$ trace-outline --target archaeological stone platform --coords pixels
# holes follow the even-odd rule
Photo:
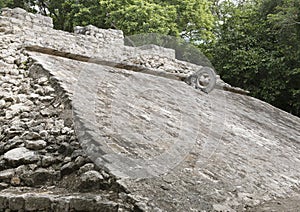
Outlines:
[[[62,202],[70,208],[80,207],[78,202],[97,202],[91,207],[94,211],[98,204],[107,206],[107,211],[125,210],[159,211],[261,211],[268,209],[280,211],[284,210],[295,211],[299,208],[300,189],[300,119],[259,100],[243,94],[248,94],[241,89],[232,87],[221,80],[217,79],[217,88],[207,95],[182,81],[160,75],[172,76],[172,71],[176,70],[181,73],[194,69],[196,65],[176,60],[173,50],[150,46],[139,48],[125,46],[123,32],[116,30],[105,30],[92,27],[76,27],[75,34],[54,30],[50,18],[30,14],[20,9],[4,9],[0,18],[1,41],[8,46],[1,46],[1,66],[10,70],[17,65],[29,79],[42,84],[43,79],[49,83],[58,95],[57,101],[63,102],[64,106],[55,117],[60,117],[69,128],[76,131],[74,135],[80,144],[79,149],[89,157],[91,166],[96,165],[102,170],[102,176],[95,171],[79,169],[83,165],[74,159],[81,181],[86,182],[87,175],[108,186],[102,202],[97,198],[101,193],[78,201],[78,193],[60,194],[53,193],[47,197],[52,208],[58,208],[57,202]],[[0,192],[0,207],[30,207],[35,200],[28,200],[27,195],[8,186]],[[22,148],[23,142],[19,140],[11,149],[3,151],[7,158],[0,158],[3,163],[10,162],[0,175],[13,177],[12,170],[15,163],[25,162],[29,164],[37,163],[38,157],[22,158],[16,162],[7,157],[9,151],[14,148]],[[53,172],[53,178],[62,175],[73,175],[69,164],[73,162],[73,157],[63,159],[62,166]],[[148,70],[156,71],[157,75],[136,71],[134,65],[137,61]],[[27,154],[39,155],[38,149],[47,148],[35,146],[35,152],[22,149]],[[6,113],[3,120],[11,120],[14,114]],[[10,112],[14,110],[4,102],[3,108]],[[13,204],[14,199],[21,199],[21,206]],[[163,65],[158,71],[155,67],[163,61]],[[120,62],[127,62],[128,66],[119,66]],[[4,141],[10,141],[10,138],[0,137]],[[5,81],[8,71],[0,80]],[[44,90],[38,98],[43,100]],[[109,190],[116,193],[108,196]],[[129,59],[131,55],[135,55],[134,60]],[[2,90],[7,85],[2,82]],[[46,140],[45,147],[51,142]],[[34,191],[29,191],[30,195],[34,195]],[[63,132],[59,131],[56,136]]]

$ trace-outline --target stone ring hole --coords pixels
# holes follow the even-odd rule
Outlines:
[[[200,89],[205,92],[207,93],[211,92],[214,88],[216,83],[216,75],[214,71],[214,70],[209,67],[204,67],[195,73],[196,77],[196,88]]]

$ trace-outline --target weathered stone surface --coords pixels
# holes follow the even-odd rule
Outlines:
[[[25,132],[22,136],[23,139],[33,140],[40,139],[40,135],[38,133],[34,132]]]
[[[79,174],[82,174],[89,171],[93,170],[95,167],[96,166],[92,163],[88,163],[84,165],[85,166],[80,167],[79,171],[78,169]]]
[[[140,203],[144,202],[146,210],[154,210],[159,208],[165,210],[183,210],[187,208],[195,210],[209,210],[221,208],[227,208],[237,210],[258,205],[267,199],[298,194],[293,188],[299,187],[300,177],[298,171],[300,165],[299,160],[299,118],[292,116],[254,98],[232,93],[215,90],[210,95],[205,95],[182,83],[157,77],[113,69],[101,66],[85,64],[69,60],[46,57],[39,57],[40,61],[48,71],[61,80],[67,92],[71,94],[75,91],[73,86],[81,70],[97,70],[97,73],[91,72],[94,77],[83,82],[92,87],[94,81],[99,83],[97,100],[96,104],[102,107],[96,107],[88,102],[96,100],[91,98],[92,91],[87,87],[81,87],[81,93],[76,93],[87,104],[77,105],[76,109],[83,124],[87,128],[85,132],[99,132],[99,134],[90,134],[93,143],[98,143],[101,150],[97,151],[94,146],[90,154],[96,157],[98,151],[98,157],[108,151],[111,155],[99,163],[106,166],[111,172],[120,177],[138,175],[147,178],[139,180],[122,179],[120,183],[132,193]],[[149,157],[160,158],[155,164],[158,168],[146,170],[142,168],[135,171],[136,159],[147,161]],[[164,155],[168,148],[178,145],[181,149],[175,160],[171,160],[172,156]],[[111,157],[113,152],[117,152],[124,157]],[[133,102],[127,96],[139,96]],[[151,178],[146,177],[166,172],[160,176]],[[106,165],[105,160],[111,161]],[[65,70],[61,74],[58,70]],[[111,118],[118,117],[111,122]],[[179,143],[184,142],[185,147]],[[176,126],[180,128],[172,130]],[[128,167],[132,168],[128,173]],[[285,170],[289,169],[289,175]],[[155,111],[150,110],[157,107]]]
[[[7,197],[3,196],[0,196],[0,209],[2,209],[3,210],[8,208],[8,206],[9,208],[8,203],[9,205]]]
[[[8,169],[0,172],[0,181],[9,182],[10,182],[10,179],[14,176],[15,172],[14,169]]]
[[[77,35],[52,29],[52,19],[38,15],[29,14],[22,10],[3,9],[0,18],[0,189],[0,195],[0,210],[32,210],[51,207],[50,211],[72,211],[76,210],[93,211],[132,211],[134,207],[146,211],[263,211],[267,210],[282,211],[298,211],[300,180],[300,148],[299,119],[254,98],[217,90],[207,95],[182,82],[155,76],[162,73],[175,74],[193,71],[193,65],[175,60],[172,50],[149,46],[137,48],[123,46],[123,33],[116,30],[103,30],[90,26],[78,29]],[[238,88],[233,88],[218,78],[217,83],[218,88],[238,93],[246,93]],[[138,64],[155,72],[154,76],[130,71]],[[23,185],[34,187],[49,185],[58,190],[52,191],[49,187],[29,193],[27,188],[18,188]],[[98,192],[72,194],[69,190],[90,189],[94,185]],[[24,51],[24,45],[30,49],[39,53]],[[62,192],[58,187],[68,188],[68,192]],[[126,62],[128,66],[120,66],[119,61]],[[74,118],[77,131],[75,135],[73,123]],[[43,145],[33,145],[43,139]]]
[[[69,162],[65,164],[61,167],[61,174],[64,175],[70,174],[76,170],[77,168],[76,164],[73,162]]]
[[[1,182],[0,185],[0,190],[1,190],[5,189],[9,187],[9,184]],[[0,200],[0,208],[1,206],[1,198]]]
[[[25,210],[28,211],[50,211],[51,204],[51,200],[50,199],[46,197],[30,196],[26,196],[25,199]]]
[[[39,150],[45,148],[47,144],[47,142],[43,140],[34,140],[32,141],[28,140],[26,141],[25,142],[25,147],[32,150]]]
[[[88,171],[82,174],[81,173],[80,180],[80,188],[83,189],[99,189],[101,184],[104,180],[103,176],[98,172],[94,170],[90,170],[92,171]]]
[[[22,193],[18,191],[13,192],[10,188],[0,193],[0,210],[3,211],[44,211],[56,211],[54,212],[68,211],[104,212],[120,211],[128,211],[125,206],[117,202],[111,201],[107,198],[110,198],[109,194],[105,193],[98,194],[88,193],[79,194],[77,193],[65,193],[65,190],[52,190],[51,192],[45,192],[41,190],[28,189],[24,188],[26,192]],[[49,191],[52,189],[49,187]]]
[[[9,200],[9,206],[8,208],[12,210],[16,210],[18,211],[23,209],[24,207],[25,202],[24,198],[20,196],[15,196],[17,197],[11,197]]]
[[[32,151],[29,150],[24,147],[18,147],[20,148],[16,148],[9,151],[4,154],[4,158],[7,162],[9,164],[14,165],[18,165],[22,163],[25,164],[29,163],[33,163],[37,161],[38,160],[38,156]]]
[[[35,169],[37,170],[27,172],[22,175],[21,176],[22,179],[27,186],[31,186],[35,187],[43,185],[52,185],[54,181],[56,181],[60,177],[58,172],[54,171],[54,170],[42,168]]]
[[[4,99],[1,99],[0,102],[0,109],[3,109],[6,105],[6,103]]]

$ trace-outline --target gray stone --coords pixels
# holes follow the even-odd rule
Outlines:
[[[71,155],[73,151],[73,147],[68,143],[66,142],[62,142],[64,143],[61,143],[59,148],[58,151],[60,153],[64,155]]]
[[[41,138],[39,134],[40,133],[32,132],[26,131],[28,132],[25,132],[22,136],[23,139],[30,140],[36,140]]]
[[[19,70],[17,69],[11,69],[9,73],[12,75],[19,75]]]
[[[29,169],[28,165],[21,165],[16,168],[15,169],[16,175],[19,175],[17,176],[21,175],[26,172],[30,170]]]
[[[6,170],[0,171],[0,181],[9,182],[10,182],[11,178],[13,177],[15,173],[14,169],[8,169]]]
[[[41,166],[43,167],[47,167],[55,163],[55,158],[51,156],[42,156],[41,159]]]
[[[49,197],[35,196],[26,196],[25,199],[25,210],[28,211],[49,211],[50,209],[51,203],[51,199],[50,201]]]
[[[75,171],[76,171],[77,167],[77,165],[73,162],[69,162],[65,164],[61,167],[61,173],[63,176],[66,175],[70,174]]]
[[[223,212],[224,211],[229,212],[233,212],[236,211],[231,208],[225,205],[218,204],[214,204],[213,207],[214,211],[219,212]]]
[[[44,109],[40,111],[40,112],[42,116],[50,116],[51,114],[51,110],[47,108]]]
[[[52,185],[54,181],[56,181],[57,180],[59,176],[58,173],[53,170],[49,170],[44,168],[39,168],[33,171],[24,173],[21,177],[21,178],[25,183],[28,186],[33,186],[48,185]]]
[[[71,128],[67,127],[63,127],[61,131],[63,135],[64,134],[70,134],[74,132]]]
[[[27,101],[28,96],[25,94],[18,94],[17,97],[17,102],[19,103],[23,103]]]
[[[92,198],[85,197],[85,198],[74,197],[70,199],[70,209],[73,210],[78,211],[97,212],[108,211],[117,212],[119,207],[120,206],[116,203],[111,201],[103,201]]]
[[[81,173],[80,179],[80,183],[79,188],[84,189],[98,189],[103,181],[104,179],[102,175],[98,172],[94,170],[90,170],[92,171],[88,171],[82,174]]]
[[[70,157],[65,157],[63,162],[66,163],[73,161],[72,160],[72,158]]]
[[[96,166],[92,163],[88,163],[86,164],[81,167],[80,168],[78,171],[79,174],[82,174],[88,171],[90,171],[94,169],[95,167]]]
[[[56,200],[55,202],[55,199],[52,203],[52,206],[51,207],[54,212],[61,212],[65,211],[66,212],[70,211],[69,204],[69,198],[65,198],[65,199]]]
[[[3,99],[1,99],[0,102],[0,109],[1,109],[5,108],[6,104],[5,100]]]
[[[31,151],[24,147],[18,147],[20,148],[16,148],[9,151],[4,154],[4,158],[7,162],[9,164],[14,165],[12,166],[18,165],[22,163],[26,164],[29,163],[33,163],[37,161],[38,161],[39,157],[32,151]]]
[[[42,77],[38,79],[38,84],[41,85],[46,85],[48,82],[48,78],[46,77]]]
[[[15,197],[11,197],[9,200],[9,209],[14,210],[12,211],[16,210],[18,211],[24,209],[25,201],[23,197],[21,196],[17,196]]]
[[[0,182],[0,190],[1,190],[5,189],[9,187],[9,184],[8,183]],[[1,208],[2,206],[1,207],[2,202],[1,204],[2,199],[1,201],[1,195],[0,198],[0,209],[3,209]]]
[[[39,132],[40,137],[45,139],[46,138],[47,138],[49,133],[47,132],[49,131],[43,130]]]
[[[40,95],[33,93],[31,93],[29,97],[31,99],[37,99],[41,96]]]
[[[72,209],[76,211],[85,211],[90,212],[95,211],[95,204],[93,199],[88,199],[76,198],[72,198],[70,201],[70,207],[71,211]]]
[[[5,100],[7,102],[14,102],[14,99],[12,93],[6,92],[1,93],[0,91],[0,96],[2,96],[3,100]]]
[[[84,157],[80,156],[79,156],[74,160],[76,161],[74,161],[77,166],[79,167],[83,166],[86,162],[86,159]]]
[[[5,119],[12,119],[16,114],[12,111],[6,111],[5,115]]]
[[[0,199],[0,209],[4,210],[5,209],[9,208],[9,204],[8,199],[6,196],[2,196],[1,194]]]
[[[42,89],[44,89],[44,94],[47,95],[48,95],[55,92],[55,89],[50,86],[46,86]]]
[[[55,98],[52,96],[39,96],[39,100],[42,102],[49,102]]]
[[[31,117],[30,116],[30,113],[28,112],[24,112],[20,114],[20,118],[22,119]]]
[[[47,142],[43,140],[26,140],[25,143],[25,147],[32,150],[39,150],[45,148],[47,144]]]

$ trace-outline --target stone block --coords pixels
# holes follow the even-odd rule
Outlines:
[[[24,207],[25,202],[24,197],[20,196],[12,196],[14,197],[10,197],[9,200],[9,209],[14,210],[12,211],[17,210],[22,210]]]
[[[71,211],[68,209],[70,209],[69,205],[69,201],[66,197],[66,199],[64,198],[60,198],[62,199],[53,200],[51,206],[51,211],[56,212],[67,212]]]
[[[2,196],[1,194],[0,199],[0,209],[7,209],[8,208],[8,204],[9,202],[7,197],[6,196]]]
[[[71,211],[72,209],[76,211],[85,211],[90,212],[88,211],[92,212],[95,211],[94,202],[94,200],[92,199],[85,199],[81,197],[79,199],[79,197],[77,198],[75,197],[70,200],[70,207]]]
[[[50,197],[34,196],[26,196],[25,199],[25,210],[28,211],[49,211],[51,206],[51,202]]]

